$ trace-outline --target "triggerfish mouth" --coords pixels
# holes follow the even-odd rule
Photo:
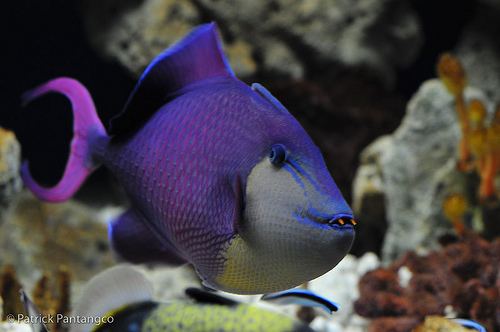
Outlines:
[[[69,157],[62,179],[52,188],[42,187],[31,176],[26,162],[22,169],[22,177],[27,187],[41,200],[56,202],[67,200],[77,191],[89,174],[103,164],[123,186],[131,202],[131,208],[109,225],[109,236],[112,247],[121,258],[132,263],[192,264],[207,287],[242,294],[262,294],[289,289],[322,275],[336,266],[349,250],[353,242],[355,221],[352,212],[328,171],[320,151],[299,123],[276,98],[260,84],[247,85],[236,78],[223,53],[215,23],[201,25],[179,42],[155,58],[142,75],[121,113],[111,120],[109,132],[105,130],[98,117],[91,96],[83,85],[71,78],[56,78],[26,93],[25,103],[49,92],[62,93],[72,104],[74,134]]]

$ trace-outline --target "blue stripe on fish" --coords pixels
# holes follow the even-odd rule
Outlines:
[[[467,328],[471,328],[476,330],[480,332],[487,332],[487,331],[483,326],[476,322],[472,320],[466,319],[460,319],[456,318],[458,319],[451,319],[455,322]]]
[[[310,307],[319,307],[325,311],[330,314],[339,310],[339,305],[336,303],[331,301],[308,290],[302,289],[293,289],[285,291],[263,295],[261,299],[270,302],[285,305],[292,304]]]

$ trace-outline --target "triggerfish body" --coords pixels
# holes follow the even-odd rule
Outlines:
[[[125,260],[136,263],[192,264],[207,287],[243,294],[259,294],[289,289],[319,276],[332,269],[348,252],[353,242],[355,222],[351,210],[328,172],[320,151],[294,117],[260,84],[248,86],[235,77],[222,51],[215,24],[201,25],[179,42],[155,58],[142,75],[122,112],[111,120],[110,131],[106,132],[97,115],[90,94],[79,82],[68,78],[57,78],[25,94],[25,103],[50,91],[64,94],[72,103],[74,133],[69,158],[62,179],[52,188],[41,187],[31,176],[27,164],[23,165],[22,176],[27,187],[40,199],[54,202],[67,200],[75,193],[89,174],[100,165],[107,167],[123,186],[131,201],[131,208],[109,226],[109,236],[113,249]]]

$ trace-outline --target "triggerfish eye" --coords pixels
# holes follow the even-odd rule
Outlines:
[[[271,163],[277,166],[278,166],[284,163],[287,159],[287,152],[285,146],[281,144],[276,144],[272,146],[271,151],[269,156]]]

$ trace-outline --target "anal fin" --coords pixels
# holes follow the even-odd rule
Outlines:
[[[148,263],[160,263],[172,265],[181,265],[187,262],[181,256],[175,248],[168,240],[164,239],[150,227],[148,221],[143,218],[140,214],[130,209],[109,224],[109,239],[112,247],[117,254],[123,259],[129,262],[137,264]]]

